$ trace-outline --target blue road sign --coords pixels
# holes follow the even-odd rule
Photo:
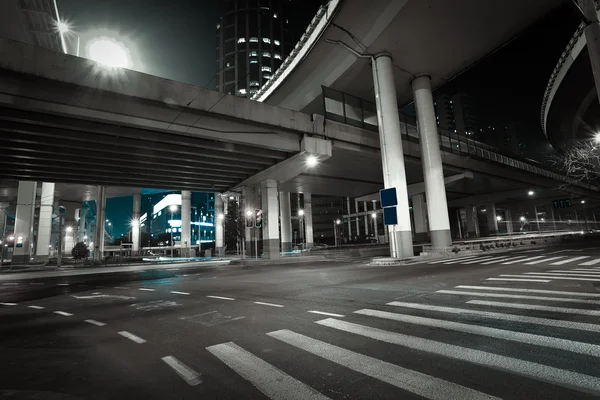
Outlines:
[[[398,221],[397,216],[396,207],[387,207],[383,209],[384,224],[387,225],[397,225]]]
[[[395,206],[398,205],[397,195],[396,192],[396,188],[394,187],[392,188],[391,188],[380,190],[380,200],[381,206],[382,208]]]

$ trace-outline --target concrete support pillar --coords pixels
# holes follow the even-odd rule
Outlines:
[[[55,185],[54,183],[44,182],[42,185],[40,204],[36,250],[36,255],[35,257],[36,261],[45,261],[49,259],[51,242],[50,242],[52,230],[52,222],[54,199],[54,191]]]
[[[104,236],[106,215],[105,211],[106,203],[106,192],[104,186],[98,186],[97,190],[96,207],[96,221],[95,234],[93,243],[94,251],[94,260],[101,261],[103,260],[104,246]]]
[[[34,220],[37,182],[20,181],[18,185],[17,203],[14,230],[14,247],[12,261],[13,264],[29,264],[32,253]]]
[[[415,78],[412,82],[420,141],[421,155],[427,201],[427,211],[431,241],[433,248],[443,248],[451,245],[452,240],[445,187],[438,132],[431,86],[431,80],[429,76],[422,75]]]
[[[304,218],[305,234],[305,238],[306,248],[310,248],[314,247],[314,238],[312,208],[312,197],[310,193],[303,193],[304,201]]]
[[[181,251],[181,255],[185,256],[189,256],[189,249],[191,245],[191,191],[181,191],[182,200],[181,209],[181,241],[180,245]]]
[[[471,205],[465,207],[466,214],[467,234],[468,237],[471,238],[479,237],[479,226],[476,206]]]
[[[379,238],[378,221],[377,214],[375,214],[376,216],[376,218],[371,218],[373,222],[373,234],[375,238],[376,238],[378,243],[380,242]],[[374,214],[376,211],[376,201],[372,201],[372,208]]]
[[[292,251],[292,233],[291,214],[290,193],[281,191],[279,195],[280,216],[281,236],[281,252],[288,252]]]
[[[141,192],[137,192],[133,194],[133,200],[132,221],[131,226],[132,232],[131,236],[132,244],[132,250],[133,254],[138,254],[140,250],[140,221],[141,199]]]
[[[392,59],[388,53],[380,53],[374,57],[372,65],[380,141],[381,147],[384,188],[396,188],[398,203],[396,208],[398,224],[390,227],[391,238],[390,243],[390,253],[393,258],[401,258],[413,256],[412,232],[411,227],[407,186],[401,133]]]
[[[242,190],[243,204],[242,215],[244,216],[245,222],[249,219],[255,219],[255,211],[258,207],[257,208],[258,203],[257,198],[256,189],[252,187],[244,187]],[[256,256],[255,245],[255,236],[256,228],[249,228],[246,223],[245,231],[245,256]]]
[[[360,236],[360,219],[357,215],[355,223],[356,229],[356,235],[357,237]],[[359,204],[358,200],[355,199],[355,210],[356,214],[360,213],[359,208]]]
[[[488,230],[488,234],[491,235],[496,235],[498,232],[498,224],[496,211],[495,204],[493,203],[490,203],[486,204],[486,215]]]
[[[225,231],[225,207],[222,195],[219,193],[215,193],[215,212],[216,216],[215,223],[215,251],[216,255],[221,257],[225,255],[224,233]]]
[[[280,257],[279,220],[279,212],[278,185],[276,180],[266,180],[261,183],[261,201],[263,220],[262,234],[263,256],[268,259],[276,259]],[[305,198],[305,208],[306,206],[306,196]]]
[[[425,242],[428,240],[427,217],[426,218],[427,213],[424,194],[418,194],[412,196],[412,205],[413,215],[415,227],[415,240],[418,242]]]
[[[348,217],[348,239],[351,240],[352,238],[352,230],[351,219],[352,218]],[[347,199],[347,206],[348,214],[351,214],[350,202],[350,198],[348,196]]]
[[[368,202],[364,201],[363,204],[365,214],[364,218],[365,234],[367,236],[369,236],[369,219],[367,203]]]
[[[74,248],[77,233],[75,224],[76,225],[78,214],[78,208],[72,214],[74,218],[72,222],[70,221],[66,223],[63,229],[63,257],[71,257],[73,246]]]
[[[510,211],[511,210],[505,210],[505,214],[507,230],[507,234],[509,234],[509,235],[514,233],[514,229],[513,225],[512,214]]]

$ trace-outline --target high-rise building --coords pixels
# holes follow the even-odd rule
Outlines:
[[[473,98],[469,94],[463,93],[458,93],[454,95],[453,94],[451,103],[453,107],[455,124],[457,132],[461,135],[468,136],[474,135],[478,130],[478,125]]]
[[[322,0],[225,0],[225,12],[217,26],[217,64],[218,78],[216,87],[217,91],[244,97],[249,97],[270,79],[294,47]]]
[[[436,114],[436,118],[438,127],[442,130],[453,132],[456,128],[452,99],[450,95],[442,92],[443,93],[439,93],[435,96],[434,105]]]

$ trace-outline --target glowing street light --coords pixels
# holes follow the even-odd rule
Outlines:
[[[58,21],[60,22],[57,22],[57,27],[58,31],[62,34],[66,34],[70,33],[75,35],[77,38],[76,56],[80,57],[79,56],[80,50],[80,38],[79,34],[71,29],[68,24],[62,21]]]
[[[534,191],[533,190],[529,190],[531,191],[528,191],[528,195],[530,196],[534,195]]]
[[[10,236],[9,239],[10,241],[14,241],[15,237],[14,236]]]
[[[254,213],[250,210],[247,210],[246,212],[246,216],[251,217],[253,214]]]
[[[585,204],[585,200],[581,200],[581,204]]]
[[[230,196],[229,198],[230,200],[234,200],[236,198],[234,196]]]
[[[339,219],[337,219],[336,222],[337,225],[340,225],[341,224],[341,220]]]
[[[313,167],[317,165],[318,163],[318,162],[317,158],[313,155],[309,155],[306,160],[306,163],[308,167]]]
[[[600,132],[597,132],[594,137],[595,141],[599,143],[600,143]]]
[[[218,220],[223,220],[225,217],[226,216],[222,213],[219,213],[217,216]]]
[[[71,226],[67,226],[66,228],[66,232],[68,233],[72,233],[73,229]]]
[[[523,222],[527,219],[523,216],[521,216],[520,219],[521,222]]]
[[[88,54],[89,58],[110,68],[125,68],[129,67],[130,63],[128,52],[126,48],[122,44],[111,38],[107,37],[101,37],[94,40],[89,46]]]
[[[371,216],[374,220],[375,219],[377,218],[377,214],[376,213],[372,213]]]
[[[502,221],[502,217],[498,215],[497,218],[496,216],[497,221]]]
[[[169,206],[169,211],[172,213],[176,212],[178,210],[178,206],[174,204],[173,204]]]
[[[304,211],[303,209],[299,209],[298,212],[298,216],[304,216]]]

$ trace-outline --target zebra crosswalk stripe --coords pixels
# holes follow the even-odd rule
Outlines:
[[[527,256],[517,256],[515,257],[501,258],[501,259],[484,262],[481,264],[486,265],[495,263],[499,263],[501,262],[515,259],[519,258],[523,258]]]
[[[466,302],[468,304],[484,305],[486,306],[508,308],[527,310],[545,311],[558,313],[569,314],[574,314],[590,316],[600,316],[600,311],[598,310],[581,309],[571,308],[536,305],[517,303],[510,303],[490,301],[475,300],[471,300]]]
[[[562,265],[568,263],[573,262],[591,257],[589,256],[578,256],[580,257],[568,258],[565,260],[558,261],[551,264],[549,265]]]
[[[454,260],[448,261],[442,264],[444,264],[444,265],[461,263],[464,261],[468,261],[465,259],[463,260]],[[477,259],[490,258],[490,256],[483,257],[479,256],[475,257],[471,257],[469,260],[469,261]]]
[[[353,370],[403,389],[429,399],[441,400],[450,398],[465,399],[495,399],[497,398],[466,387],[380,360],[299,334],[289,330],[280,330],[266,334],[272,337],[313,354]],[[322,325],[329,319],[316,322]]]
[[[448,294],[463,295],[485,297],[501,298],[524,299],[545,301],[562,302],[585,304],[600,305],[600,300],[573,299],[569,298],[555,297],[528,295],[508,294],[504,293],[490,293],[474,292],[464,291],[444,290],[440,290],[435,293]]]
[[[593,260],[587,261],[583,263],[577,264],[580,265],[585,266],[589,266],[594,265],[600,263],[600,258],[598,258]]]
[[[526,259],[513,260],[506,262],[501,263],[505,265],[513,264],[521,262],[526,262],[535,260],[545,257],[543,256],[533,256],[535,257],[524,258]]]
[[[560,320],[528,316],[470,309],[430,305],[417,303],[412,303],[395,301],[386,304],[392,306],[429,311],[447,313],[457,315],[472,315],[484,318],[507,321],[555,327],[559,328],[572,329],[600,333],[600,325],[564,320]]]
[[[464,257],[454,258],[450,260],[447,258],[441,260],[437,260],[432,262],[429,262],[429,264],[435,264],[444,263],[450,261],[455,261],[471,259],[478,257],[480,256],[462,256]]]
[[[527,272],[523,274],[530,275],[542,275],[555,276],[572,277],[576,277],[595,278],[600,278],[600,275],[588,274],[569,273],[568,271],[567,273],[561,272]]]
[[[497,256],[495,257],[491,257],[487,256],[489,257],[483,257],[478,259],[472,260],[466,261],[468,262],[464,262],[461,264],[472,264],[479,263],[485,261],[489,261],[501,258],[502,257]]]
[[[307,399],[324,400],[329,398],[312,388],[287,374],[258,357],[255,356],[232,342],[228,342],[212,346],[205,348],[211,353],[244,378],[249,381],[260,391],[271,399],[278,400],[302,400]]]
[[[456,331],[523,343],[569,351],[575,353],[583,354],[600,357],[600,345],[591,344],[553,337],[514,331],[444,320],[409,315],[369,309],[363,309],[353,312],[357,314],[364,315],[412,324]]]
[[[567,256],[554,256],[556,257],[545,258],[530,262],[525,263],[525,265],[533,265],[541,263],[560,259],[565,257]]]
[[[577,296],[586,297],[591,297],[600,298],[600,293],[577,292],[559,291],[538,289],[518,288],[509,288],[499,287],[481,286],[463,285],[459,285],[454,288],[461,289],[474,289],[479,290],[500,291],[513,292],[536,293],[546,294],[565,295]]]
[[[571,277],[555,276],[547,275],[543,273],[539,275],[531,274],[533,275],[519,275],[505,274],[501,274],[500,277],[524,278],[535,278],[539,279],[560,280],[566,280],[589,281],[593,281],[598,282],[600,279],[589,278],[583,277]]]
[[[546,365],[505,356],[474,349],[408,335],[392,332],[344,321],[329,318],[315,323],[377,340],[458,360],[469,362],[473,364],[508,372],[573,389],[592,392],[600,395],[600,380],[596,377],[557,368]],[[453,398],[447,394],[445,398]]]

